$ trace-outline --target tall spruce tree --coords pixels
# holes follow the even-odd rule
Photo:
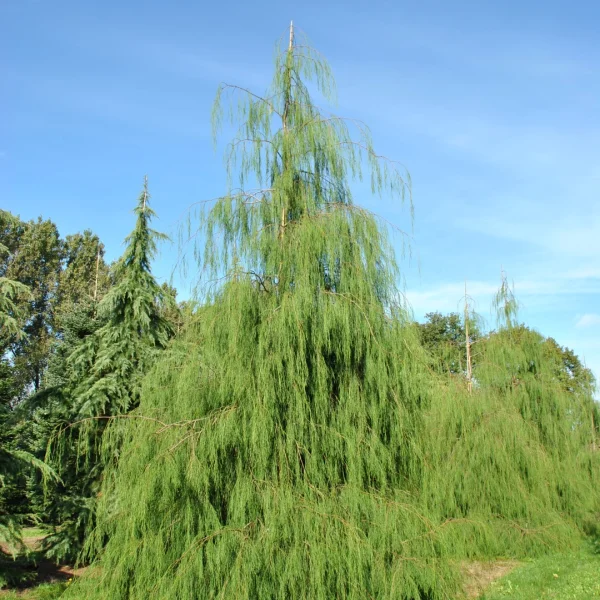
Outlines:
[[[45,541],[49,555],[61,559],[72,559],[79,554],[86,533],[93,527],[96,498],[105,466],[99,450],[107,423],[111,418],[123,417],[138,405],[140,394],[140,382],[167,344],[173,333],[173,327],[165,315],[175,305],[172,292],[159,285],[151,273],[151,262],[157,249],[157,242],[167,237],[151,229],[150,223],[155,214],[151,207],[146,179],[135,210],[136,220],[135,228],[125,241],[127,245],[124,254],[113,268],[114,285],[96,306],[90,297],[67,317],[64,344],[57,353],[48,375],[51,386],[42,397],[42,404],[35,413],[33,421],[42,432],[48,432],[48,423],[59,424],[50,446],[49,458],[56,462],[64,481],[52,491],[50,504],[44,509],[59,529]],[[113,445],[110,460],[118,460],[118,447]]]
[[[134,212],[137,218],[134,230],[127,236],[125,252],[113,269],[115,284],[104,297],[98,307],[98,313],[106,318],[106,323],[73,352],[69,359],[79,382],[74,394],[74,409],[80,418],[101,416],[105,417],[126,413],[139,403],[139,391],[140,381],[156,358],[159,351],[165,348],[172,334],[172,327],[164,316],[165,309],[164,305],[173,303],[172,295],[157,283],[151,272],[151,262],[157,250],[157,242],[167,237],[149,227],[155,213],[150,207],[150,198],[146,179]]]
[[[311,81],[326,98],[331,98],[333,82],[326,62],[304,42],[296,44],[291,30],[289,43],[277,54],[272,88],[262,97],[226,84],[218,92],[215,116],[220,121],[222,99],[230,93],[239,97],[242,119],[239,134],[229,147],[228,167],[239,158],[241,191],[234,190],[218,200],[203,220],[207,244],[203,262],[212,276],[226,276],[226,282],[211,295],[211,303],[145,380],[140,407],[128,419],[110,424],[128,437],[118,468],[105,482],[96,537],[110,539],[100,561],[100,572],[69,590],[70,597],[140,599],[152,594],[165,600],[188,598],[240,598],[283,599],[446,598],[452,584],[436,528],[410,503],[414,474],[419,468],[418,454],[412,447],[418,428],[418,408],[423,401],[425,359],[410,360],[420,353],[414,329],[399,304],[395,286],[397,272],[390,245],[376,218],[353,203],[350,182],[368,164],[374,193],[389,192],[401,200],[409,187],[403,172],[374,153],[366,126],[357,124],[358,140],[352,139],[349,129],[355,122],[320,113],[311,100],[305,80]],[[247,181],[255,182],[261,189],[245,189]]]

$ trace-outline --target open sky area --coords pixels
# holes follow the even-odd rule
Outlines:
[[[430,311],[456,311],[466,283],[479,313],[493,326],[490,304],[504,268],[522,305],[520,316],[527,324],[575,350],[600,378],[600,48],[600,3],[591,1],[407,2],[313,2],[213,2],[134,0],[1,0],[0,5],[0,206],[28,220],[41,215],[56,222],[63,236],[90,228],[106,243],[108,260],[120,256],[123,239],[134,225],[131,210],[147,173],[160,229],[177,239],[178,222],[192,203],[224,194],[227,185],[222,156],[227,138],[213,146],[210,119],[212,101],[220,81],[264,91],[270,82],[274,44],[292,20],[329,60],[338,84],[338,114],[366,121],[378,152],[401,161],[410,170],[415,211],[411,257],[402,260],[407,296],[418,319]],[[371,198],[367,186],[358,183],[355,200],[410,233],[410,212],[386,198]],[[176,242],[162,247],[153,271],[160,280],[169,280],[179,252]],[[198,274],[191,268],[186,278],[176,272],[174,280],[182,298],[188,296]]]

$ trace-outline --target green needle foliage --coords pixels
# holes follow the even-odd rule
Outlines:
[[[150,228],[150,222],[155,215],[149,204],[147,180],[135,209],[136,219],[135,228],[125,241],[127,245],[124,253],[115,266],[113,274],[114,284],[96,307],[85,303],[72,313],[63,350],[58,352],[49,378],[55,385],[45,393],[45,412],[41,407],[36,414],[36,421],[41,425],[59,421],[59,426],[50,440],[48,457],[59,465],[66,481],[65,487],[54,490],[52,503],[48,509],[53,520],[60,525],[58,531],[47,539],[50,557],[73,560],[81,548],[85,533],[93,527],[96,501],[106,462],[117,462],[120,443],[113,442],[110,453],[102,457],[100,450],[107,423],[113,417],[124,417],[139,404],[141,379],[167,345],[174,329],[164,315],[174,302],[172,294],[157,283],[151,272],[150,263],[156,251],[156,243],[166,237]]]
[[[14,492],[14,482],[25,468],[32,467],[38,470],[43,477],[56,479],[56,474],[50,467],[30,453],[19,447],[16,438],[14,427],[16,421],[12,405],[14,400],[13,389],[9,381],[12,375],[4,356],[0,355],[0,541],[9,543],[14,550],[20,548],[20,528],[23,515],[15,514],[5,497]],[[24,323],[23,314],[18,301],[29,300],[31,295],[28,287],[18,282],[3,276],[0,279],[0,349],[3,355],[6,351],[5,344],[11,340],[23,339],[26,335],[23,329]],[[8,254],[9,250],[5,245],[0,244],[0,255]],[[1,211],[4,220],[8,214]],[[4,553],[0,548],[0,556]]]
[[[4,353],[6,343],[13,337],[16,339],[22,339],[25,335],[22,329],[24,324],[23,319],[23,311],[20,305],[22,301],[31,299],[31,292],[27,286],[6,276],[2,275],[0,278],[0,341],[2,350]],[[4,211],[0,211],[0,215],[2,222],[11,223],[16,220],[10,214]],[[8,247],[0,242],[0,258],[4,258],[7,255],[11,255]]]
[[[163,316],[165,304],[172,304],[173,298],[156,281],[151,272],[150,263],[156,252],[157,242],[167,237],[150,228],[150,222],[155,215],[149,204],[149,195],[146,181],[134,212],[137,218],[134,230],[124,239],[127,245],[123,255],[114,267],[113,277],[116,283],[103,298],[98,307],[98,313],[106,319],[106,323],[85,341],[70,357],[79,384],[74,394],[76,414],[81,418],[107,416],[126,413],[139,403],[139,388],[141,379],[156,358],[159,351],[165,348],[173,332],[170,324]]]
[[[593,414],[598,413],[591,387],[566,387],[554,357],[548,355],[547,342],[541,335],[517,323],[517,302],[504,277],[495,301],[499,329],[478,342],[478,353],[474,376],[476,385],[472,396],[465,394],[462,386],[450,383],[443,394],[435,394],[428,422],[427,462],[432,468],[425,470],[422,489],[424,501],[452,529],[453,553],[470,556],[530,556],[561,548],[573,547],[580,543],[581,533],[600,508],[599,480],[600,457],[593,447],[595,436]]]
[[[264,97],[228,84],[219,89],[214,115],[217,127],[224,115],[222,100],[236,99],[242,124],[225,157],[230,176],[239,168],[239,183],[202,214],[200,231],[206,241],[202,263],[214,283],[207,302],[143,381],[139,407],[123,418],[112,419],[103,438],[105,473],[96,529],[88,542],[90,553],[102,550],[96,569],[67,592],[66,598],[136,600],[153,596],[166,600],[197,598],[432,600],[457,596],[450,558],[537,552],[573,541],[597,503],[593,482],[598,459],[590,449],[590,396],[572,393],[556,375],[556,360],[546,361],[542,338],[516,325],[511,290],[504,284],[498,298],[505,319],[496,333],[478,341],[472,392],[450,369],[433,369],[395,286],[399,273],[387,238],[376,217],[353,203],[350,184],[368,166],[373,193],[410,198],[409,179],[397,165],[375,155],[366,126],[320,112],[310,98],[307,81],[329,101],[334,85],[323,57],[290,35],[290,44],[276,54],[274,82]],[[118,463],[109,460],[115,447],[122,448]]]
[[[78,451],[77,427],[67,429],[68,443],[61,447],[60,457],[51,455],[47,457],[60,472],[61,482],[43,482],[37,474],[33,473],[28,482],[28,492],[31,508],[45,524],[60,527],[44,539],[43,547],[48,558],[74,562],[80,552],[86,530],[90,524],[98,482],[99,468],[87,468],[85,464],[85,447]],[[77,414],[73,394],[77,386],[77,374],[68,358],[107,321],[97,314],[97,305],[89,299],[71,306],[62,318],[62,339],[49,361],[49,366],[44,378],[45,386],[43,390],[29,398],[22,406],[28,417],[21,437],[29,441],[30,451],[43,458],[56,433],[80,418]]]
[[[0,277],[0,326],[2,333],[2,337],[14,336],[19,340],[24,334],[19,324],[19,309],[18,302],[19,298],[28,298],[30,293],[28,287],[18,282],[4,277]],[[0,252],[3,248],[0,244]]]
[[[349,182],[368,163],[373,190],[403,197],[408,185],[400,170],[375,155],[365,126],[358,124],[359,141],[352,141],[347,121],[319,113],[303,80],[309,79],[326,98],[331,98],[332,80],[323,58],[304,44],[293,44],[277,54],[273,86],[263,98],[229,85],[219,89],[215,114],[218,123],[224,94],[237,94],[243,122],[228,154],[229,167],[238,159],[241,189],[219,199],[203,220],[207,240],[205,264],[214,276],[226,274],[227,281],[212,293],[211,304],[145,380],[140,407],[129,419],[112,422],[117,437],[128,436],[118,468],[106,482],[95,540],[110,538],[100,561],[100,577],[82,581],[67,596],[116,599],[235,598],[285,599],[446,598],[453,585],[436,528],[413,504],[411,486],[420,467],[415,448],[425,369],[410,353],[420,353],[415,334],[398,302],[394,283],[397,275],[391,247],[373,215],[353,204]],[[258,191],[242,189],[249,178],[262,187]]]

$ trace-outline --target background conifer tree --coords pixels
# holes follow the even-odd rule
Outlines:
[[[19,299],[28,299],[30,295],[28,288],[22,284],[0,275],[0,337],[2,341],[2,355],[0,355],[0,540],[10,542],[14,545],[19,543],[19,521],[18,516],[14,514],[12,508],[11,495],[17,493],[13,479],[18,473],[20,464],[25,456],[19,457],[19,450],[15,443],[11,417],[14,402],[18,392],[13,380],[11,367],[4,354],[6,346],[11,339],[20,340],[26,335],[23,331],[22,313],[19,307]],[[7,255],[10,251],[5,245],[0,243],[0,255]]]
[[[136,222],[134,230],[127,236],[124,254],[115,265],[111,276],[115,283],[97,303],[93,298],[98,292],[95,273],[84,270],[83,300],[65,316],[64,343],[58,348],[47,377],[49,386],[45,392],[32,399],[30,404],[37,406],[32,421],[38,448],[50,442],[49,457],[60,471],[63,481],[49,493],[50,501],[43,503],[45,513],[58,530],[46,539],[48,555],[60,559],[74,560],[80,552],[86,533],[93,527],[96,498],[105,465],[99,450],[107,422],[112,417],[124,416],[138,404],[140,381],[167,344],[174,330],[165,313],[175,312],[173,292],[158,284],[151,273],[151,262],[157,250],[157,242],[167,237],[151,229],[150,223],[155,214],[151,207],[146,179],[135,210]],[[95,251],[86,253],[89,263],[96,263],[97,244],[93,244]],[[118,448],[118,443],[111,448],[110,460],[117,460]]]
[[[0,541],[9,542],[13,548],[20,548],[20,528],[25,511],[21,507],[20,511],[15,511],[15,498],[20,496],[19,484],[24,481],[23,473],[28,466],[37,469],[44,477],[56,478],[54,471],[40,460],[20,446],[16,433],[15,424],[18,420],[15,416],[15,403],[20,391],[14,382],[12,366],[8,361],[5,355],[6,350],[11,341],[18,342],[26,338],[25,325],[25,314],[20,301],[33,300],[28,286],[4,276],[0,276],[0,378]],[[2,210],[2,223],[13,225],[15,220]],[[8,247],[0,242],[0,255],[5,259],[10,253]]]
[[[114,266],[112,276],[115,282],[98,306],[98,313],[107,320],[93,335],[85,338],[85,343],[75,350],[69,358],[79,383],[74,393],[74,409],[81,418],[87,417],[110,416],[124,413],[136,406],[139,400],[139,387],[141,379],[157,356],[157,352],[165,348],[173,332],[172,327],[164,315],[167,306],[174,303],[174,296],[156,282],[151,272],[151,262],[157,250],[157,241],[167,239],[165,235],[150,228],[150,223],[155,214],[150,207],[150,198],[146,179],[135,210],[136,220],[135,229],[125,238],[126,248],[124,254]]]

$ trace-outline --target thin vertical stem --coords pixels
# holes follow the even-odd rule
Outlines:
[[[472,391],[472,373],[471,350],[470,345],[471,347],[469,332],[469,308],[467,290],[467,285],[465,280],[465,306],[464,310],[465,330],[466,351],[467,367],[467,385],[469,393],[473,392]]]
[[[99,275],[99,271],[100,249],[100,242],[98,242],[97,256],[96,263],[95,284],[94,290],[94,294],[93,298],[95,303],[97,301],[98,285]]]
[[[148,186],[148,179],[147,175],[145,175],[144,180],[144,191],[143,208],[144,212],[146,207],[147,198],[148,192],[147,194]]]
[[[293,49],[294,39],[294,34],[293,21],[290,21],[290,27],[288,53],[285,67],[288,72],[285,81],[286,88],[284,91],[285,97],[283,114],[282,115],[282,127],[284,135],[283,148],[283,162],[282,166],[283,174],[285,174],[288,167],[286,142],[285,137],[287,133],[287,121],[289,108],[291,101],[291,78],[288,73],[291,69],[291,53]],[[283,240],[286,221],[286,199],[283,198],[281,211],[279,237]],[[281,272],[281,264],[280,269]]]

